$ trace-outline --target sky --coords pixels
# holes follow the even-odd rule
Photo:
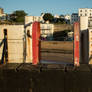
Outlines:
[[[0,8],[1,6],[4,10],[4,12],[9,14],[13,12],[13,11],[20,10],[24,10],[27,14],[28,12],[28,15],[36,16],[40,16],[42,12],[43,13],[52,13],[53,15],[57,14],[58,15],[65,14],[63,15],[68,14],[77,13],[79,8],[92,8],[92,0],[0,0]]]

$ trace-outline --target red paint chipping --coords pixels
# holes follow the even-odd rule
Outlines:
[[[74,24],[74,64],[75,66],[79,66],[80,64],[79,65],[80,61],[80,45],[79,47],[80,43],[79,45],[80,41],[80,31],[79,24],[80,23],[76,22]]]
[[[39,55],[41,54],[39,54],[40,52],[39,48],[40,49],[39,47],[40,37],[40,23],[38,22],[34,22],[32,28],[32,54],[33,58],[32,62],[35,66],[36,65],[39,63],[40,59]]]

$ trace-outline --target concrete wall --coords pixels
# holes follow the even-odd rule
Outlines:
[[[24,25],[0,25],[0,43],[4,38],[4,31],[3,33],[4,29],[7,29],[7,34],[8,48],[8,62],[11,63],[22,63],[24,58],[23,55],[23,44],[24,30]],[[3,45],[1,49],[0,47],[0,60],[2,56],[3,47]]]
[[[80,17],[80,29],[81,31],[89,29],[88,28],[88,17],[82,17],[84,16]]]
[[[89,41],[89,64],[92,64],[92,28],[89,28],[88,32],[89,34],[89,39],[88,37]]]

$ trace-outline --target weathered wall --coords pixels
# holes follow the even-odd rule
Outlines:
[[[65,41],[41,41],[41,49],[51,49],[64,50],[69,50],[73,51],[73,42]]]
[[[23,61],[23,44],[24,30],[24,26],[22,25],[0,25],[0,42],[1,42],[3,38],[4,40],[4,29],[7,29],[7,37],[8,41],[7,39],[8,43],[8,62],[13,63],[17,62],[18,63],[24,62]],[[0,58],[1,60],[3,48],[0,48],[0,53],[1,51],[0,56]]]
[[[62,31],[67,30],[72,30],[72,26],[67,24],[55,24],[54,27],[54,32]]]

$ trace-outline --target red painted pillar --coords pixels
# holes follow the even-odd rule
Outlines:
[[[33,58],[32,62],[35,66],[36,65],[39,63],[40,59],[40,23],[38,22],[34,22],[32,26],[32,54]]]
[[[80,64],[80,29],[79,22],[75,22],[74,25],[74,66],[79,66]]]

